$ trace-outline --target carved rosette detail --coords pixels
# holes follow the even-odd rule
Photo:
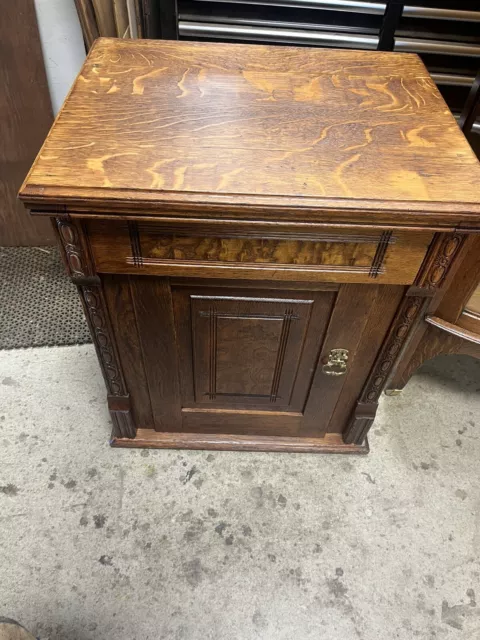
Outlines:
[[[105,377],[108,390],[111,395],[116,395],[125,396],[126,392],[118,364],[116,360],[116,356],[111,338],[110,333],[102,303],[100,290],[92,287],[81,287],[80,289],[85,302],[88,315],[91,323],[93,335],[96,343]]]
[[[447,234],[442,240],[438,251],[430,267],[425,275],[422,285],[430,289],[435,289],[441,285],[454,258],[461,246],[466,236],[463,234]]]
[[[74,225],[68,221],[57,218],[56,223],[59,234],[65,253],[67,263],[72,277],[81,277],[85,276],[85,270],[82,255],[82,250],[79,241],[78,233]]]
[[[403,308],[398,316],[397,323],[388,340],[373,372],[362,395],[362,401],[371,403],[377,402],[390,371],[397,357],[405,342],[407,336],[411,328],[421,309],[425,303],[425,299],[421,297],[407,297],[403,304]]]

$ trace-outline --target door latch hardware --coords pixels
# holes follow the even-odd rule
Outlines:
[[[347,370],[347,362],[349,354],[348,350],[344,349],[332,349],[329,354],[326,362],[322,368],[323,372],[327,375],[334,376],[340,376],[345,374]]]

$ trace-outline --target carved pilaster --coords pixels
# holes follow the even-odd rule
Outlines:
[[[77,281],[87,276],[87,264],[77,228],[68,218],[56,218],[54,223],[57,230],[63,252],[64,261],[66,265],[69,274],[73,281]]]
[[[112,419],[114,436],[119,437],[135,438],[136,431],[130,409],[130,402],[113,336],[113,332],[109,322],[106,306],[101,286],[79,286],[78,288],[82,301],[109,395],[108,402],[110,412]]]
[[[116,437],[135,438],[136,430],[131,413],[129,396],[126,387],[105,302],[100,279],[94,272],[94,268],[86,251],[86,242],[82,234],[82,227],[77,225],[68,218],[56,218],[55,223],[63,252],[64,261],[71,279],[77,286],[108,391],[108,404],[113,424],[113,432]]]
[[[424,287],[431,290],[441,287],[449,270],[467,235],[459,233],[445,234],[436,234],[425,262],[415,283],[418,287]]]
[[[429,298],[417,296],[411,297],[407,295],[401,305],[388,336],[383,345],[361,395],[353,415],[343,435],[344,441],[348,444],[361,444],[374,420],[379,398],[394,364],[401,352],[408,336],[417,319],[421,316],[420,312],[428,306]]]
[[[436,234],[415,283],[408,291],[400,306],[386,339],[381,349],[348,424],[343,434],[344,441],[348,444],[362,444],[374,420],[379,398],[388,381],[396,363],[400,358],[414,327],[423,317],[430,303],[433,291],[441,286],[466,236],[459,233],[451,234]]]

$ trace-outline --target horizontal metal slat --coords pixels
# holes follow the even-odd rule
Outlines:
[[[328,24],[324,23],[320,24],[301,22],[295,22],[283,20],[273,20],[254,18],[236,16],[232,17],[224,15],[201,15],[185,13],[180,13],[179,20],[187,23],[204,22],[212,24],[229,25],[252,26],[262,28],[305,30],[303,29],[325,32],[332,31],[338,33],[358,33],[362,35],[377,35],[378,30],[371,28],[353,27],[349,25]]]
[[[279,43],[322,45],[331,47],[352,48],[359,48],[375,50],[378,44],[378,37],[370,35],[349,34],[312,30],[286,29],[270,27],[262,27],[200,22],[190,22],[179,20],[179,32],[181,36],[220,38]]]
[[[383,15],[386,7],[385,3],[378,2],[367,2],[352,0],[258,0],[205,0],[209,2],[218,2],[234,4],[287,7],[309,9],[318,9],[338,11],[362,13],[377,15]]]
[[[480,22],[480,11],[472,11],[438,8],[414,6],[405,6],[403,12],[403,17],[416,18],[421,18],[458,21],[475,22]]]
[[[386,3],[382,2],[367,2],[356,0],[199,0],[201,1],[256,5],[330,10],[331,11],[342,11],[364,13],[378,15],[383,15],[386,8]],[[420,18],[457,21],[480,22],[480,11],[460,10],[430,7],[414,6],[405,5],[402,16],[410,18]]]
[[[444,55],[449,55],[473,57],[480,56],[480,45],[473,45],[461,44],[453,42],[414,38],[395,38],[394,51],[414,53],[430,53]]]
[[[431,77],[436,83],[441,85],[456,86],[471,86],[475,78],[472,76],[438,73],[431,73]]]

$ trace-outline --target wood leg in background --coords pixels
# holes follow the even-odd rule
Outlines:
[[[480,358],[480,345],[471,343],[459,337],[447,333],[436,327],[428,326],[421,342],[412,356],[397,373],[389,383],[387,391],[392,392],[403,389],[414,373],[426,362],[439,355],[459,354],[470,355],[474,357]]]

